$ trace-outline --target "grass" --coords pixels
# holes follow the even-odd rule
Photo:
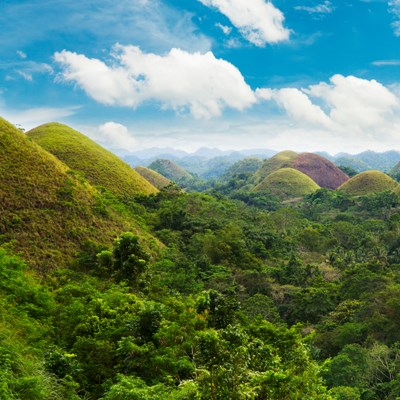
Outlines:
[[[157,172],[163,176],[170,180],[178,183],[183,180],[187,180],[193,178],[191,174],[173,162],[169,160],[165,159],[158,159],[151,163],[148,168]]]
[[[259,182],[273,172],[283,168],[291,167],[292,162],[298,155],[297,153],[289,150],[287,150],[278,153],[269,159],[265,160],[261,167],[257,170],[254,176],[257,182]]]
[[[0,244],[9,242],[15,252],[19,252],[28,264],[40,271],[58,267],[65,267],[82,248],[86,242],[92,241],[102,245],[110,245],[114,237],[127,230],[142,231],[133,217],[122,216],[106,204],[99,209],[99,202],[102,198],[100,193],[83,178],[70,170],[67,166],[5,120],[0,117]]]
[[[323,188],[333,189],[337,188],[350,179],[343,171],[330,161],[316,154],[310,153],[302,153],[295,158],[292,162],[292,167],[307,175]]]
[[[155,187],[160,190],[165,187],[171,184],[171,180],[170,180],[157,172],[143,166],[138,166],[134,168],[138,173],[148,181]]]
[[[81,133],[65,125],[57,123],[49,123],[40,126],[28,132],[27,135],[46,150],[54,155],[72,169],[81,172],[90,183],[95,186],[101,186],[105,188],[109,191],[119,196],[126,197],[132,197],[138,195],[148,195],[156,193],[158,190],[131,167],[116,156],[99,145]]]
[[[270,174],[258,185],[254,189],[254,191],[261,192],[267,192],[279,197],[283,202],[291,199],[295,199],[306,195],[312,193],[320,188],[313,180],[303,173],[292,168],[282,168]]]
[[[399,187],[398,183],[383,172],[372,170],[374,171],[366,171],[354,176],[348,181],[337,189],[352,195],[364,195],[374,193],[382,192],[386,190],[394,190]]]

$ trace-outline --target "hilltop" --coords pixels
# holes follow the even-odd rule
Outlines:
[[[26,133],[28,136],[46,150],[54,155],[72,169],[83,173],[85,178],[93,185],[104,187],[109,191],[119,196],[128,197],[133,197],[137,195],[149,195],[157,192],[156,188],[131,167],[116,156],[99,145],[81,133],[65,125],[57,123],[48,123],[33,129]]]
[[[276,154],[272,157],[264,161],[263,165],[254,173],[254,178],[259,182],[273,172],[281,168],[287,168],[292,166],[292,162],[299,154],[293,151],[287,150]]]
[[[321,187],[306,175],[299,171],[292,168],[282,168],[270,174],[259,184],[253,190],[260,193],[265,191],[278,197],[282,200],[288,200],[302,197],[306,195],[314,192]]]
[[[192,179],[193,177],[191,174],[175,163],[173,161],[165,159],[159,159],[149,164],[148,168],[157,172],[166,178],[177,183],[178,183],[184,180]]]
[[[390,177],[384,173],[379,171],[365,171],[353,177],[348,181],[337,189],[339,190],[352,195],[366,195],[366,194],[382,192],[386,190],[394,190],[399,186],[397,182]]]
[[[2,243],[11,241],[15,251],[20,252],[33,268],[42,270],[64,266],[77,254],[88,241],[99,244],[109,244],[121,231],[138,228],[134,220],[126,216],[122,217],[105,205],[96,189],[80,176],[75,173],[65,164],[49,153],[5,120],[0,118],[0,235]]]

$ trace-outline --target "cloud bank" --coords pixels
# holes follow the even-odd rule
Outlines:
[[[158,101],[164,109],[172,109],[179,113],[188,110],[196,118],[208,118],[221,115],[224,108],[231,108],[241,111],[255,103],[256,98],[252,90],[246,83],[239,70],[227,61],[215,57],[212,52],[202,53],[191,53],[178,49],[173,49],[164,56],[143,52],[138,46],[127,46],[115,45],[112,54],[112,63],[108,64],[98,59],[89,58],[84,55],[67,51],[57,52],[54,56],[55,61],[61,66],[62,71],[58,78],[61,81],[74,83],[100,104],[125,106],[134,108],[147,101]]]
[[[239,30],[243,37],[254,45],[262,47],[269,43],[276,43],[288,40],[291,32],[283,26],[284,16],[282,12],[273,5],[270,1],[258,0],[198,0],[203,4],[208,7],[216,8],[220,12],[226,16],[235,27]]]

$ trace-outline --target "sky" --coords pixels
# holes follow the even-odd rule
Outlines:
[[[58,121],[77,129],[116,153],[128,153],[151,147],[170,147],[191,151],[203,146],[234,150],[260,148],[279,150],[345,152],[400,150],[400,0],[200,0],[84,0],[0,0],[0,116],[27,130],[46,122]]]

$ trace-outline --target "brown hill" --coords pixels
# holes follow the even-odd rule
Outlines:
[[[324,188],[333,189],[337,188],[349,180],[349,176],[328,160],[316,154],[310,153],[300,153],[292,162],[292,167],[305,174],[313,180],[320,186]]]

